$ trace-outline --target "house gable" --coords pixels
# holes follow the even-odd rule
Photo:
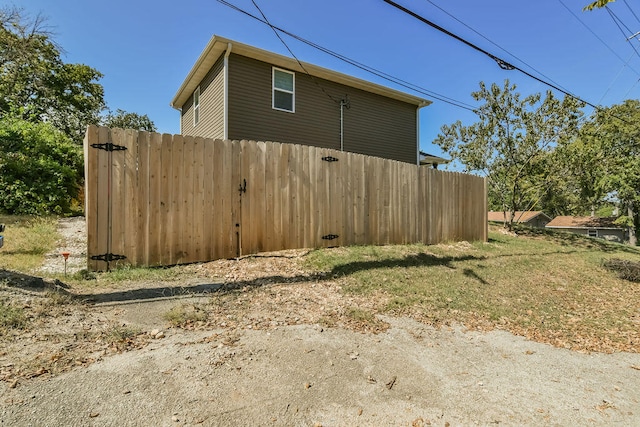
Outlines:
[[[216,139],[222,139],[224,136],[224,85],[223,58],[219,58],[218,60],[195,89],[199,88],[200,93],[199,122],[195,125],[193,106],[193,91],[182,106],[181,113],[181,133],[185,135],[206,137]]]
[[[171,105],[182,111],[181,126],[182,134],[215,138],[264,140],[311,145],[348,151],[413,163],[418,162],[418,109],[431,103],[427,100],[310,64],[300,64],[293,59],[219,37],[214,36],[175,95]],[[295,73],[294,112],[273,109],[273,67]],[[193,126],[193,92],[199,84],[201,88],[200,123]],[[225,74],[228,93],[225,98]],[[225,108],[227,112],[225,133]]]

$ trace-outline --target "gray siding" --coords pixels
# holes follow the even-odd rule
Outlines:
[[[348,95],[351,109],[344,109],[344,150],[348,151],[392,159],[415,164],[417,160],[416,106],[318,78],[313,78],[303,73],[295,73],[295,113],[273,110],[272,105],[272,65],[232,53],[229,60],[229,138],[295,143],[336,149],[340,149],[340,99]]]
[[[221,56],[200,84],[200,121],[194,128],[193,119],[193,95],[190,97],[182,108],[181,125],[181,132],[183,135],[198,136],[216,139],[222,139],[224,135],[224,59]]]
[[[597,237],[605,240],[619,243],[623,243],[628,241],[626,230],[622,229],[609,229],[589,228],[592,230],[597,230]],[[552,230],[561,231],[588,236],[589,234],[589,229],[567,228],[555,227],[551,227]]]

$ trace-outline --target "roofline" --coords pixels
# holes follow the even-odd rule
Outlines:
[[[546,225],[545,228],[557,228],[578,229],[594,229],[613,230],[626,230],[626,227],[611,227],[589,226],[552,226]]]
[[[313,76],[404,102],[414,105],[420,108],[430,105],[432,101],[351,76],[301,61],[302,66],[294,59],[218,36],[214,35],[206,46],[176,93],[170,104],[174,108],[179,111],[220,56],[226,51],[229,44],[233,46],[232,53],[255,59],[298,72],[307,73]]]

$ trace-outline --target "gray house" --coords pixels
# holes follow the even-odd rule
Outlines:
[[[294,59],[220,37],[216,35],[209,42],[173,98],[171,106],[181,111],[181,134],[217,139],[254,140],[301,144],[347,151],[412,163],[419,164],[419,110],[432,102],[421,98],[307,63],[300,64]]]
[[[588,217],[558,216],[546,225],[546,228],[551,229],[585,235],[592,237],[599,238],[614,242],[623,243],[628,241],[628,229],[615,223],[616,218]]]

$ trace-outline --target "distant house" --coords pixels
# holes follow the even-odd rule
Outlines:
[[[432,155],[423,151],[419,151],[420,159],[419,164],[422,166],[428,166],[437,169],[440,164],[448,164],[451,160],[443,158],[438,156]]]
[[[544,228],[552,219],[541,211],[516,211],[514,215],[514,222],[533,227]],[[508,220],[509,212],[488,211],[488,221],[498,223],[503,223]]]
[[[615,224],[616,218],[582,217],[567,216],[558,216],[546,225],[547,229],[571,232],[574,233],[621,243],[628,241],[628,231],[626,227]]]
[[[419,165],[419,110],[431,101],[334,71],[214,35],[209,42],[173,98],[171,106],[181,111],[181,134],[215,139],[252,140],[301,144],[365,154]]]

